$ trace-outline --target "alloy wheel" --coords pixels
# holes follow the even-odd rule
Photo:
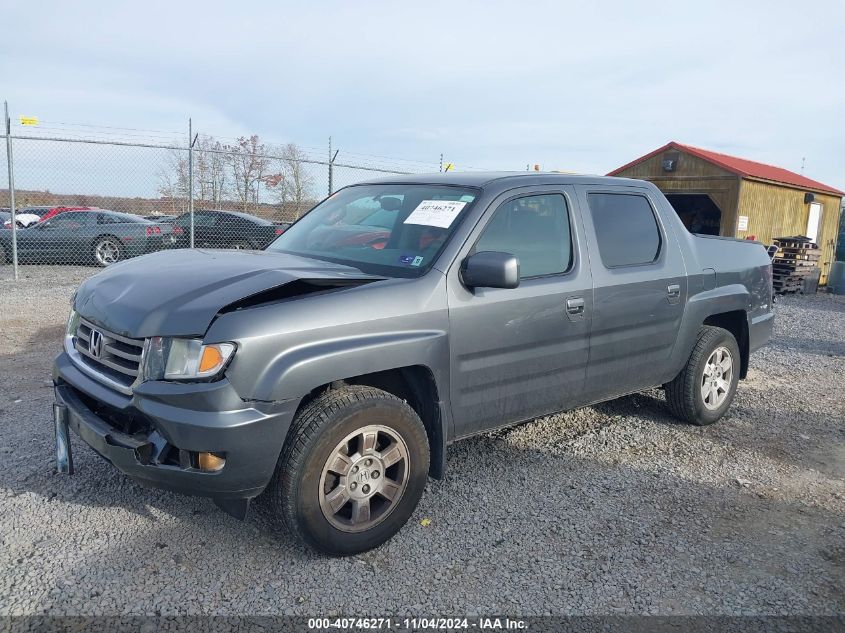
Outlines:
[[[101,265],[106,266],[115,263],[120,260],[120,247],[113,239],[104,239],[97,243],[95,250],[95,256],[97,260]]]
[[[704,368],[700,388],[704,406],[709,410],[716,410],[724,403],[728,396],[732,385],[733,371],[733,361],[730,351],[725,347],[718,347],[710,354]]]
[[[406,443],[396,431],[384,425],[369,425],[352,432],[338,444],[327,459],[322,471],[319,490],[322,513],[332,526],[344,532],[361,532],[373,527],[385,519],[397,505],[407,486],[410,472],[409,455]]]

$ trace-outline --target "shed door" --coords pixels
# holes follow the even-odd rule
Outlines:
[[[818,233],[821,220],[822,204],[814,202],[810,204],[807,227],[805,235],[814,243],[818,243]]]

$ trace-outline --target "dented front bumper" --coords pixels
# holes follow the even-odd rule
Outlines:
[[[61,427],[63,416],[68,427],[87,444],[121,471],[141,483],[186,494],[208,496],[219,500],[252,498],[261,493],[271,478],[298,402],[260,403],[242,401],[225,379],[212,383],[147,382],[139,385],[130,396],[115,392],[79,370],[66,354],[62,352],[55,360],[53,375],[57,408],[54,416],[57,429]],[[225,465],[218,471],[202,471],[191,456],[203,452],[211,452],[225,457]]]

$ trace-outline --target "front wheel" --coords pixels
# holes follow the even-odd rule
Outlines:
[[[309,404],[298,414],[290,430],[274,476],[267,490],[272,513],[284,522],[291,533],[315,548],[332,555],[352,555],[374,548],[388,540],[401,529],[416,508],[425,486],[429,465],[429,448],[425,429],[419,417],[409,405],[391,394],[371,387],[351,385],[327,391]]]
[[[738,385],[741,362],[739,347],[733,335],[727,330],[711,326],[705,326],[700,329],[697,341],[685,367],[675,379],[666,385],[666,396],[668,404],[674,415],[680,419],[700,426],[712,424],[723,416],[732,402]]]

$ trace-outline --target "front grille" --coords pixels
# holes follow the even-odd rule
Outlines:
[[[80,319],[74,342],[74,347],[81,356],[81,360],[94,370],[101,373],[128,389],[138,378],[144,343],[143,339],[134,339],[125,337],[103,329],[84,319]],[[92,339],[99,339],[99,345],[93,346]]]

